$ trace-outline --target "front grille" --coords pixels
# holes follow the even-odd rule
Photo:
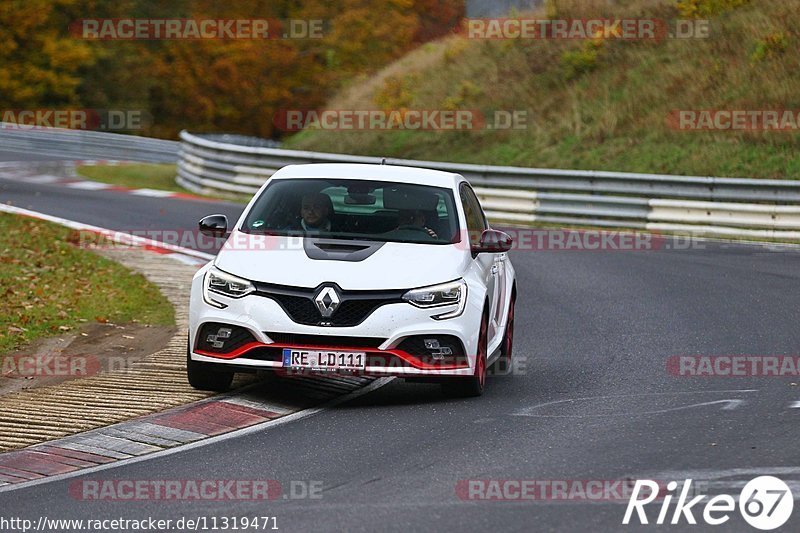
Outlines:
[[[283,358],[283,350],[280,348],[266,346],[254,348],[248,351],[238,359],[244,359],[277,362],[282,362]]]
[[[344,291],[332,284],[327,284],[313,289],[297,288],[259,283],[255,283],[257,295],[270,298],[277,302],[294,322],[305,325],[335,327],[352,327],[361,323],[378,308],[384,305],[403,302],[402,295],[407,291]],[[313,300],[321,288],[326,285],[334,287],[339,295],[340,304],[329,318],[323,317]]]
[[[413,368],[413,365],[401,358],[389,353],[377,353],[375,354],[367,354],[366,364],[370,367],[382,367],[388,369],[400,369]]]
[[[270,332],[265,332],[266,335],[276,343],[281,344],[305,346],[337,347],[346,348],[378,348],[386,339],[365,337],[352,337],[298,334]]]
[[[247,329],[237,326],[213,322],[209,322],[202,325],[197,339],[196,349],[211,353],[220,354],[229,353],[247,344],[256,340],[251,333]]]

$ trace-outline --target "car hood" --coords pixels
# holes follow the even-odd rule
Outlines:
[[[299,287],[314,288],[325,282],[333,282],[345,290],[384,290],[416,288],[457,279],[465,272],[471,254],[465,252],[463,243],[443,245],[401,243],[369,243],[341,240],[336,241],[293,237],[255,235],[234,231],[215,259],[215,265],[223,271],[253,281]]]

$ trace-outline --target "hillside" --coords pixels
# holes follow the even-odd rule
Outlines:
[[[328,109],[345,110],[382,109],[478,109],[491,116],[494,110],[527,110],[527,128],[519,130],[431,131],[340,131],[306,130],[289,139],[286,147],[311,150],[504,165],[797,179],[800,175],[800,126],[780,131],[688,131],[675,128],[668,118],[677,110],[794,110],[794,118],[800,109],[800,0],[632,0],[627,2],[562,0],[548,3],[548,11],[533,16],[566,19],[601,17],[626,18],[654,18],[669,21],[693,15],[711,20],[708,38],[641,40],[603,39],[570,40],[468,39],[462,33],[422,46],[392,64],[367,81],[351,86],[327,104]]]

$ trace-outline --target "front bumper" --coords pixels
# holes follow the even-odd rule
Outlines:
[[[282,369],[283,364],[281,355],[283,348],[325,350],[344,352],[366,352],[366,368],[359,373],[376,376],[464,376],[473,374],[477,350],[478,334],[483,306],[481,291],[468,290],[468,301],[462,316],[446,320],[436,320],[431,317],[451,308],[421,309],[404,302],[385,304],[372,311],[363,322],[351,327],[325,327],[301,324],[293,321],[276,301],[253,293],[240,299],[224,298],[227,308],[219,309],[206,304],[202,294],[204,267],[196,275],[192,286],[190,306],[190,357],[195,361],[220,365],[221,370],[228,366],[232,370]],[[203,350],[200,344],[203,327],[212,323],[244,328],[251,336],[233,345],[235,349],[216,351]],[[409,350],[407,339],[421,337],[448,338],[459,344],[458,356],[437,360],[425,355],[419,350]]]

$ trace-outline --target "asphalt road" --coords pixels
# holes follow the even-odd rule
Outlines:
[[[0,178],[0,202],[76,221],[109,229],[125,231],[164,230],[197,230],[197,220],[208,214],[219,213],[227,215],[229,219],[236,220],[244,208],[243,204],[227,202],[191,201],[180,201],[169,198],[146,197],[105,191],[94,191],[68,188],[58,184],[38,184]]]
[[[63,157],[56,153],[48,154],[39,154],[35,155],[27,154],[21,154],[17,151],[5,150],[0,145],[0,161],[52,161],[70,159],[75,159],[73,158]]]
[[[798,355],[800,343],[800,252],[706,242],[687,250],[619,251],[519,251],[512,254],[519,282],[515,355],[519,365],[511,376],[490,378],[482,399],[446,400],[435,386],[395,382],[351,402],[316,415],[245,436],[76,478],[0,494],[0,516],[31,518],[150,518],[274,516],[283,531],[526,531],[649,530],[657,526],[621,527],[625,502],[545,501],[533,502],[463,501],[455,487],[464,480],[593,480],[648,479],[705,482],[716,493],[738,494],[742,482],[769,472],[789,482],[800,498],[800,457],[797,442],[800,419],[798,377],[676,377],[667,372],[667,359],[674,355]],[[109,228],[192,228],[200,216],[217,211],[233,216],[243,207],[235,204],[152,199],[107,192],[89,192],[0,180],[0,201]],[[78,500],[68,492],[74,480],[234,480],[275,479],[285,487],[304,480],[322,484],[322,498],[263,501],[126,502]],[[689,530],[754,531],[735,511],[725,526],[677,526]],[[797,531],[800,526],[797,509],[783,530]],[[656,506],[648,514],[655,521]]]

